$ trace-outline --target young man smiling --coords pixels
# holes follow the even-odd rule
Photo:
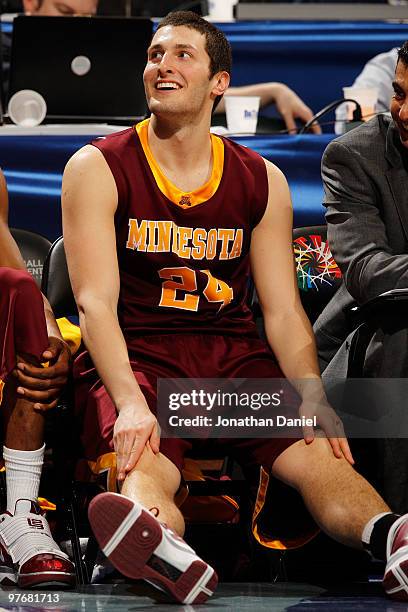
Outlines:
[[[246,440],[222,439],[223,450],[237,458],[249,479],[261,475],[263,492],[271,475],[298,490],[317,524],[339,542],[362,548],[364,543],[376,556],[384,557],[390,526],[389,549],[394,554],[407,530],[406,518],[393,515],[374,489],[356,473],[342,424],[326,401],[320,380],[312,331],[299,300],[291,247],[292,213],[289,191],[284,176],[273,164],[234,142],[209,135],[212,108],[228,89],[231,64],[230,47],[221,31],[191,12],[171,13],[160,23],[148,51],[144,82],[151,118],[132,128],[93,142],[76,153],[66,167],[63,186],[63,222],[67,258],[86,349],[75,362],[76,399],[83,426],[83,443],[91,473],[105,473],[111,492],[118,482],[122,494],[108,492],[94,498],[89,510],[90,521],[103,552],[122,573],[133,578],[144,578],[184,604],[202,603],[212,594],[218,581],[214,572],[181,538],[185,521],[175,503],[184,455],[193,446],[190,439],[161,439],[156,418],[157,378],[271,378],[285,376],[296,382],[301,399],[299,417],[314,417],[329,438],[315,438],[312,428],[304,428],[304,440],[275,438]],[[262,309],[269,346],[259,339],[246,299],[250,266]],[[390,558],[385,587],[401,596],[408,594],[403,570],[400,588],[391,582],[394,555]],[[304,379],[315,382],[312,394]]]

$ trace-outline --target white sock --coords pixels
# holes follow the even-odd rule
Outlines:
[[[3,457],[5,462],[6,472],[7,504],[7,510],[14,515],[16,501],[20,499],[29,499],[36,502],[38,496],[41,473],[43,464],[45,444],[40,448],[33,451],[26,451],[11,449],[3,446]]]

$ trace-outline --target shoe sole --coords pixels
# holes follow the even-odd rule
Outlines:
[[[52,573],[38,572],[40,573],[24,574],[20,574],[18,577],[17,584],[19,588],[27,589],[36,588],[61,589],[65,589],[74,588],[76,581],[75,576],[71,574]]]
[[[215,571],[207,564],[198,558],[183,571],[179,571],[171,562],[171,554],[163,561],[168,568],[169,575],[173,574],[173,579],[164,575],[149,565],[156,558],[155,553],[164,549],[182,556],[185,543],[181,542],[179,547],[173,541],[170,549],[164,541],[163,530],[158,521],[139,504],[124,496],[113,493],[102,493],[93,499],[89,506],[88,515],[95,536],[103,552],[121,573],[132,579],[143,579],[170,594],[178,603],[193,604],[203,603],[214,593],[218,580]]]

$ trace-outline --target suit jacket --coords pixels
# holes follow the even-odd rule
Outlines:
[[[322,368],[329,362],[350,331],[345,312],[355,303],[362,304],[388,290],[408,287],[408,174],[403,162],[403,150],[396,127],[390,117],[378,116],[331,142],[325,150],[322,160],[322,174],[325,192],[326,219],[328,224],[328,241],[335,259],[343,274],[343,284],[317,320],[314,327]]]

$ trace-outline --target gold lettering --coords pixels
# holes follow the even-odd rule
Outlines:
[[[154,221],[148,221],[149,237],[147,252],[156,252],[155,235],[156,222]]]
[[[169,252],[171,243],[171,230],[173,225],[173,221],[157,221],[158,238],[158,242],[156,252]]]
[[[142,251],[146,251],[147,231],[147,220],[142,220],[139,227],[137,219],[129,219],[129,229],[128,238],[126,246],[129,249]]]
[[[179,250],[178,254],[180,258],[190,258],[191,251],[191,247],[187,247],[188,240],[190,240],[192,236],[193,231],[191,227],[179,227]]]
[[[222,241],[220,254],[219,257],[220,260],[228,259],[228,245],[229,241],[234,239],[234,229],[218,229],[218,238]]]
[[[217,230],[215,229],[210,229],[207,235],[207,242],[206,257],[209,261],[209,259],[214,259],[215,255],[216,255],[217,239]]]
[[[207,235],[206,229],[201,228],[194,229],[192,241],[193,247],[191,250],[191,254],[194,259],[200,260],[204,258],[205,254],[206,244],[205,242]]]
[[[238,229],[237,231],[236,229],[236,234],[234,242],[231,251],[229,255],[229,259],[236,258],[240,256],[242,252],[243,235],[243,231],[242,229]]]

